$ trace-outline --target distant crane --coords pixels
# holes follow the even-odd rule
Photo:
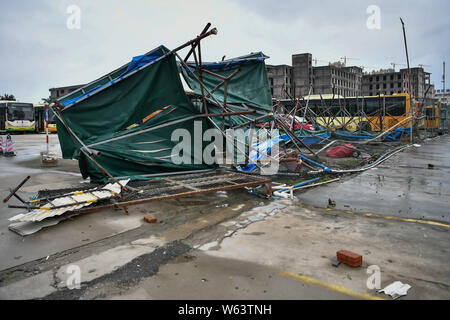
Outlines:
[[[358,58],[352,58],[346,56],[339,58],[344,61],[343,62],[344,66],[346,66],[347,60],[361,60]]]
[[[311,59],[315,62],[314,63],[316,67],[317,65],[318,60],[319,62],[323,62],[327,63],[328,61],[317,59]]]
[[[393,67],[393,68],[395,72],[395,67],[398,66],[407,66],[405,64],[395,63],[396,62],[391,62],[391,64]]]
[[[430,65],[420,64],[417,65],[421,68],[426,67],[432,67]]]

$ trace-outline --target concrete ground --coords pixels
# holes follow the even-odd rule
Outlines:
[[[23,238],[9,231],[7,218],[17,213],[3,205],[0,209],[0,298],[5,299],[326,299],[376,299],[389,297],[367,287],[367,266],[377,265],[381,272],[381,288],[397,280],[411,285],[408,295],[399,299],[449,299],[450,271],[448,188],[450,174],[448,164],[449,136],[444,136],[397,155],[374,170],[298,194],[297,201],[283,200],[267,201],[238,190],[131,207],[128,217],[121,211],[107,211],[78,216]],[[19,153],[15,159],[0,159],[1,177],[1,198],[26,175],[31,174],[32,178],[25,186],[30,195],[42,188],[57,188],[82,182],[75,162],[64,160],[55,168],[40,168],[38,155],[45,137],[41,135],[13,136]],[[340,248],[363,254],[363,267],[351,268],[345,265],[332,266],[333,259]],[[144,224],[141,216],[149,212],[157,216],[158,224]],[[74,270],[80,270],[81,287],[72,289]],[[326,208],[328,197],[336,201],[336,208]],[[52,134],[53,149],[57,151],[57,136]],[[432,163],[435,169],[428,169],[428,163]]]
[[[409,218],[434,220],[450,223],[450,135],[445,135],[429,140],[418,148],[414,147],[405,150],[400,157],[394,157],[374,168],[356,176],[352,176],[342,182],[325,186],[302,193],[299,197],[303,203],[309,204],[318,207],[328,207],[328,199],[336,200],[336,209],[363,212],[375,212],[385,215]]]

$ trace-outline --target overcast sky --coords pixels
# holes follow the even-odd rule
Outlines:
[[[198,35],[208,21],[218,29],[218,35],[203,41],[202,52],[205,61],[220,60],[224,54],[228,58],[262,50],[269,57],[267,64],[291,64],[291,54],[309,52],[318,60],[318,66],[345,56],[359,60],[347,60],[347,65],[366,66],[365,71],[377,68],[389,68],[391,62],[406,63],[400,17],[405,21],[411,65],[425,64],[426,71],[432,72],[432,80],[438,88],[442,88],[442,60],[450,64],[449,20],[450,0],[405,0],[377,1],[353,0],[328,1],[260,0],[204,1],[198,0],[182,1],[160,0],[28,0],[0,0],[0,94],[7,93],[14,94],[18,100],[37,103],[41,98],[49,96],[48,88],[88,82],[126,63],[134,56],[144,53],[161,44],[172,49]],[[69,29],[66,24],[71,15],[66,12],[69,5],[77,5],[81,11],[80,29]],[[370,5],[379,6],[381,20],[380,29],[369,29],[366,22],[371,15],[365,12]]]

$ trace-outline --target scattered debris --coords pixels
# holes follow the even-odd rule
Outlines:
[[[393,299],[396,299],[402,296],[408,295],[407,294],[408,290],[412,287],[411,286],[407,284],[403,284],[403,283],[399,281],[395,281],[389,285],[385,287],[385,288],[378,291],[380,293],[382,292],[386,294],[386,295],[390,295]]]
[[[155,223],[157,222],[157,218],[151,214],[148,214],[144,216],[144,218],[145,222],[150,223]]]
[[[271,188],[277,190],[273,193],[275,197],[276,196],[279,196],[285,198],[289,198],[289,196],[292,200],[294,198],[293,191],[295,191],[303,189],[315,187],[321,185],[326,184],[340,180],[340,178],[331,179],[327,180],[327,178],[323,179],[317,178],[301,182],[288,187],[284,184],[278,185]],[[323,181],[315,183],[314,182],[319,180],[323,180]]]
[[[350,144],[346,144],[344,145],[340,145],[332,147],[326,150],[326,153],[327,157],[343,158],[348,157],[355,157],[355,158],[359,157],[361,153],[360,152],[354,145]]]
[[[53,167],[58,165],[59,157],[57,153],[51,152],[45,151],[47,152],[41,151],[40,155],[41,157],[41,165],[45,167]]]
[[[333,200],[329,198],[328,201],[328,206],[331,207],[335,207],[336,206],[336,202]]]
[[[336,252],[337,256],[337,260],[349,266],[354,267],[360,267],[362,264],[362,256],[353,252],[346,250],[340,250]]]
[[[59,196],[32,200],[22,207],[31,211],[27,213],[18,214],[9,219],[9,221],[19,221],[23,222],[32,221],[41,221],[47,218],[61,215],[66,212],[73,211],[92,204],[98,201],[112,198],[118,196],[121,191],[121,185],[126,185],[129,180],[122,180],[121,184],[117,183],[111,183],[101,187],[85,191],[78,191]],[[17,207],[21,206],[12,206]]]

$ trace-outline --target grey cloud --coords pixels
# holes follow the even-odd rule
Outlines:
[[[449,24],[447,15],[450,5],[448,1],[422,1],[418,0],[400,1],[296,1],[292,0],[278,1],[261,0],[255,1],[233,1],[130,0],[125,2],[116,0],[66,0],[60,1],[46,0],[28,1],[0,1],[0,10],[3,14],[0,23],[0,68],[2,75],[0,82],[0,93],[6,92],[14,94],[22,100],[36,102],[41,98],[48,96],[48,87],[70,85],[89,81],[127,62],[132,56],[141,54],[161,44],[172,48],[197,35],[206,23],[210,22],[219,29],[219,34],[203,43],[204,60],[218,60],[225,54],[230,57],[256,51],[262,51],[271,57],[267,63],[273,64],[290,63],[292,53],[311,52],[316,58],[329,61],[345,56],[360,58],[349,62],[370,67],[390,67],[390,62],[405,63],[403,41],[399,16],[405,19],[412,64],[433,65],[428,70],[432,72],[436,86],[440,85],[442,59],[448,59],[450,53],[448,41]],[[81,30],[67,30],[66,25],[66,7],[71,4],[78,4],[82,11]],[[371,3],[381,7],[382,30],[367,30],[366,25],[366,9]]]

